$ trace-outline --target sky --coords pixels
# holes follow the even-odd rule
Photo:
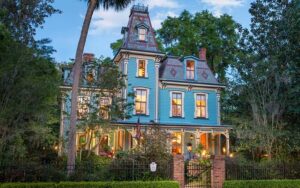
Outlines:
[[[100,9],[94,12],[93,18],[91,23],[84,52],[93,53],[98,57],[102,55],[105,57],[113,57],[112,51],[110,48],[110,43],[114,42],[118,39],[122,38],[121,31],[122,26],[127,26],[130,9],[134,4],[143,4],[148,6],[151,21],[154,29],[159,29],[161,26],[161,22],[169,16],[174,17],[178,16],[185,9],[192,13],[199,12],[203,10],[211,11],[216,17],[226,13],[234,18],[233,19],[244,27],[249,27],[250,21],[250,15],[248,11],[250,7],[251,0],[136,0],[123,11],[116,12],[112,9],[107,11]],[[46,21],[42,28],[38,29],[36,37],[37,39],[48,38],[52,41],[50,44],[56,51],[53,56],[57,62],[66,62],[70,59],[74,59],[77,45],[87,7],[86,1],[80,0],[55,0],[53,6],[62,11],[62,13],[53,15],[45,20]]]

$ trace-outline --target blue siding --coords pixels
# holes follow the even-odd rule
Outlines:
[[[149,111],[149,115],[141,115],[140,122],[143,123],[148,123],[152,120],[154,120],[155,114],[155,68],[155,64],[154,60],[150,59],[147,59],[148,63],[147,62],[147,67],[148,77],[146,78],[140,78],[136,77],[137,65],[136,63],[137,59],[135,58],[129,58],[128,65],[128,93],[133,93],[134,91],[134,87],[141,87],[148,88],[149,90],[149,104],[148,109]],[[137,122],[138,116],[139,115],[131,115],[133,116],[129,119],[124,122]],[[128,98],[128,102],[133,102],[133,98]]]
[[[218,115],[217,108],[217,96],[215,91],[207,90],[192,90],[190,91],[182,89],[172,88],[169,88],[165,89],[161,89],[159,93],[159,99],[160,97],[159,106],[159,119],[160,123],[165,124],[171,124],[175,125],[177,124],[196,125],[208,125],[213,126],[217,125],[217,119]],[[185,93],[184,96],[184,111],[185,116],[182,118],[174,117],[170,117],[170,92],[172,91],[181,91]],[[194,118],[194,114],[195,104],[194,94],[199,92],[208,94],[208,119],[198,119]]]

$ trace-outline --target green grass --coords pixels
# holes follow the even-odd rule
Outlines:
[[[225,181],[224,184],[224,188],[300,188],[300,180],[233,180],[229,181]]]

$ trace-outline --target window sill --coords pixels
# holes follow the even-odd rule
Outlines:
[[[209,118],[203,117],[195,117],[194,119],[209,120]]]
[[[180,116],[170,116],[170,118],[185,119],[184,117]]]
[[[147,79],[149,78],[147,77],[136,76],[136,78]]]
[[[150,115],[145,114],[133,114],[133,116],[139,116],[146,117]]]

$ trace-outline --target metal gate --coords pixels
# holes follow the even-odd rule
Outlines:
[[[211,186],[211,165],[209,164],[200,164],[199,161],[190,161],[185,163],[185,188],[210,188]]]

